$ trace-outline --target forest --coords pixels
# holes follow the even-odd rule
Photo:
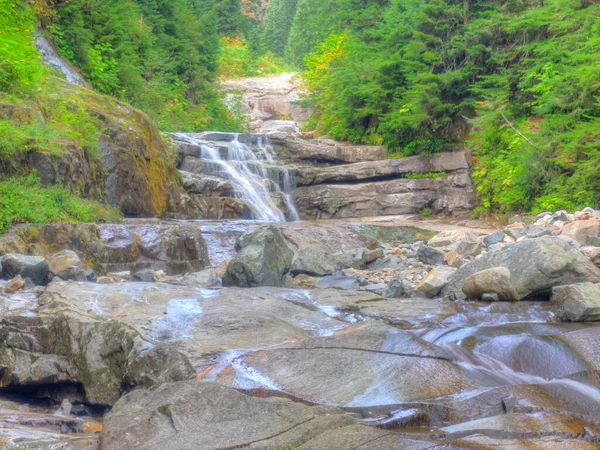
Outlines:
[[[303,101],[316,109],[305,130],[346,141],[387,146],[391,158],[467,148],[472,153],[479,205],[475,213],[569,209],[598,205],[600,188],[600,148],[598,143],[600,74],[600,5],[592,0],[520,0],[511,2],[488,0],[217,0],[139,0],[128,2],[113,0],[40,0],[31,7],[20,2],[2,0],[2,20],[9,25],[16,13],[27,26],[30,41],[33,27],[53,38],[62,56],[77,66],[98,92],[126,101],[148,113],[162,130],[241,130],[240,120],[223,106],[218,93],[218,80],[290,71],[301,71],[308,94]],[[40,89],[40,74],[22,60],[32,57],[30,45],[15,45],[14,26],[7,25],[0,32],[0,91],[15,96]]]

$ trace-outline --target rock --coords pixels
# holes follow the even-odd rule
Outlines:
[[[84,274],[87,281],[95,283],[97,281],[97,277],[95,271],[90,269],[84,271]]]
[[[143,270],[135,273],[131,278],[135,281],[152,283],[158,281],[165,276],[164,271],[160,270],[146,269],[148,270]]]
[[[467,171],[455,171],[444,177],[429,179],[411,179],[401,178],[385,181],[371,181],[355,184],[322,184],[310,186],[301,186],[294,191],[298,212],[302,217],[313,219],[343,218],[390,215],[416,214],[424,208],[431,208],[434,212],[470,210],[474,204],[474,194],[472,182]]]
[[[122,272],[111,272],[107,273],[107,278],[111,278],[115,281],[112,282],[123,282],[132,281],[133,277],[129,271],[124,271]]]
[[[558,316],[562,321],[577,322],[583,322],[600,321],[600,286],[588,282],[584,283],[561,286],[557,286],[552,289],[552,301],[558,306]]]
[[[505,236],[504,231],[498,231],[486,236],[483,240],[483,244],[487,247],[491,246],[491,245],[503,242]]]
[[[411,173],[419,173],[437,171],[449,172],[469,169],[465,152],[447,152],[424,156],[420,155],[397,159],[385,159],[378,161],[336,165],[329,167],[302,167],[298,169],[298,185],[307,186],[329,183],[352,182],[377,179]]]
[[[224,286],[254,287],[259,286],[282,286],[283,276],[290,268],[294,253],[287,245],[279,229],[273,226],[262,226],[242,236],[239,242],[239,252],[228,265],[223,281]]]
[[[181,279],[176,282],[169,282],[172,284],[178,284],[190,287],[205,288],[209,288],[220,287],[222,284],[221,279],[217,273],[216,269],[210,268],[199,272],[188,274]]]
[[[478,383],[467,376],[461,368],[446,359],[444,352],[439,348],[407,332],[374,322],[366,322],[351,326],[331,336],[324,336],[265,350],[248,353],[239,358],[234,367],[224,370],[217,381],[231,387],[248,389],[264,387],[260,380],[247,376],[251,373],[259,373],[283,391],[293,393],[294,397],[304,400],[309,400],[366,411],[377,405],[380,410],[391,412],[398,403],[422,400],[454,393],[467,389],[475,389]],[[400,300],[386,300],[398,309]]]
[[[510,271],[512,283],[518,296],[521,300],[535,298],[549,298],[553,286],[591,281],[595,283],[600,282],[600,269],[596,268],[589,260],[576,249],[559,238],[551,236],[544,236],[536,239],[529,239],[510,245],[498,252],[490,252],[475,260],[466,264],[459,269],[452,278],[448,286],[442,290],[442,294],[451,298],[460,299],[465,298],[462,288],[464,282],[469,276],[487,269],[498,267],[506,267]]]
[[[576,240],[578,242],[582,245],[591,245],[592,239],[600,236],[600,220],[594,219],[592,220],[582,220],[573,222],[566,225],[563,229],[562,234]]]
[[[13,294],[19,291],[25,287],[25,282],[21,276],[17,274],[17,276],[10,280],[9,281],[4,287],[4,292],[8,294]]]
[[[23,279],[29,278],[35,285],[40,285],[45,284],[49,269],[48,263],[45,258],[34,256],[27,256],[16,254],[6,254],[3,258],[3,272],[11,277],[15,277],[20,274]]]
[[[57,412],[65,416],[69,416],[71,414],[72,406],[71,402],[67,399],[64,399],[61,404],[58,411]]]
[[[600,247],[597,247],[585,246],[580,248],[581,253],[582,253],[587,257],[589,258],[591,262],[595,264],[598,267],[600,267]]]
[[[527,239],[532,239],[537,238],[543,236],[554,236],[555,232],[551,229],[546,227],[533,225],[524,225],[520,226],[507,227],[504,231],[505,235],[512,237],[516,241]]]
[[[142,386],[150,388],[169,382],[183,381],[191,378],[197,373],[187,357],[177,350],[174,346],[164,345],[160,345],[147,351],[141,353],[129,363],[125,377],[127,383],[132,386]]]
[[[180,170],[179,172],[181,177],[183,187],[189,192],[195,194],[210,197],[232,197],[234,194],[234,188],[230,181],[223,178],[184,171]]]
[[[457,269],[461,267],[465,264],[465,260],[464,257],[457,252],[456,251],[452,251],[450,252],[445,254],[444,256],[444,260],[447,265]]]
[[[296,288],[307,289],[311,289],[316,288],[318,284],[322,277],[315,277],[308,275],[304,274],[300,274],[293,278]]]
[[[347,290],[358,290],[360,287],[359,281],[356,278],[339,276],[327,276],[318,281],[317,287],[321,289],[327,289],[329,288]]]
[[[476,234],[472,233],[468,233],[457,243],[456,248],[457,253],[464,256],[469,257],[475,257],[481,254],[482,248],[482,241]]]
[[[53,255],[48,259],[49,271],[53,276],[57,276],[64,280],[84,281],[88,281],[85,273],[85,269],[82,264],[79,257],[75,252],[68,250],[64,250]]]
[[[439,266],[444,264],[444,253],[441,251],[426,245],[421,245],[417,252],[417,256],[420,261],[425,264],[432,266]]]
[[[426,296],[432,298],[438,295],[443,288],[447,285],[451,277],[451,276],[458,270],[452,267],[440,266],[433,269],[420,283],[415,286],[416,290],[422,293]]]
[[[499,300],[504,301],[514,301],[519,299],[513,287],[511,279],[511,272],[506,267],[497,267],[480,271],[466,278],[462,286],[462,290],[469,300],[481,300],[485,294],[496,294]]]
[[[225,259],[221,261],[216,265],[215,270],[216,274],[222,279],[224,276],[226,272],[228,266],[232,259],[231,257]]]
[[[402,279],[399,278],[392,281],[386,285],[381,294],[385,298],[391,299],[396,298],[402,298],[405,294],[405,287]]]
[[[415,441],[366,425],[339,409],[326,406],[311,406],[275,396],[264,398],[250,396],[232,389],[212,383],[200,383],[195,380],[162,385],[155,390],[137,390],[127,395],[106,415],[102,445],[103,450],[115,450],[141,448],[148,450],[237,448],[248,447],[282,449],[298,448],[307,449],[355,448],[368,447],[375,439],[386,448],[427,448]]]

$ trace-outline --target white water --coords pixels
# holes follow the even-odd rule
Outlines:
[[[83,78],[71,65],[58,55],[50,42],[43,36],[39,34],[36,34],[35,39],[35,45],[39,53],[41,53],[43,60],[46,64],[61,72],[69,83],[80,86],[89,87],[89,86]]]
[[[266,136],[257,136],[257,144],[253,147],[239,141],[239,135],[234,135],[234,139],[229,142],[212,143],[203,139],[201,134],[174,133],[173,135],[177,141],[198,147],[198,157],[204,161],[202,170],[203,174],[224,178],[230,181],[233,186],[236,196],[246,204],[251,209],[254,219],[275,222],[286,222],[286,216],[275,203],[272,197],[273,193],[279,195],[287,211],[287,220],[296,221],[300,220],[290,195],[291,190],[295,187],[294,175],[292,171],[277,165],[276,156]],[[226,146],[226,157],[216,146]]]

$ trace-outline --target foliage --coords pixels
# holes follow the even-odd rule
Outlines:
[[[287,44],[293,19],[296,12],[296,6],[297,0],[270,0],[264,20],[261,23],[261,38],[266,48],[278,56],[283,57]]]
[[[419,214],[424,217],[428,217],[432,215],[433,215],[433,210],[430,208],[424,208],[419,211]]]
[[[410,179],[429,179],[442,178],[448,176],[447,172],[440,171],[442,172],[434,172],[414,173],[410,173],[406,174],[405,178]]]
[[[218,74],[219,78],[223,80],[254,76],[265,76],[271,74],[286,72],[287,67],[281,58],[276,56],[272,53],[268,52],[262,56],[259,56],[252,50],[247,42],[239,38],[234,38],[225,36],[220,39],[220,53],[218,61],[219,70]]]
[[[66,189],[60,186],[42,187],[34,172],[27,177],[11,178],[0,180],[0,233],[4,232],[7,228],[16,223],[32,223],[41,224],[61,221],[66,222],[78,221],[83,222],[113,222],[120,219],[120,213],[115,209],[102,205],[97,202],[85,200],[73,195]]]
[[[515,210],[570,209],[597,205],[600,199],[600,135],[597,130],[600,123],[600,58],[597,51],[600,40],[600,4],[586,0],[521,0],[517,2],[470,0],[390,0],[386,2],[351,0],[299,0],[288,43],[288,57],[295,62],[304,55],[307,84],[311,91],[310,102],[317,109],[312,122],[318,133],[355,142],[387,145],[393,155],[409,155],[453,150],[468,144],[474,148],[475,164],[474,178],[483,210]]]
[[[223,130],[236,130],[240,127],[229,115],[221,103],[213,85],[216,75],[219,49],[218,31],[237,33],[243,18],[237,1],[223,0],[216,2],[209,0],[150,0],[125,2],[117,0],[74,0],[55,3],[55,13],[47,28],[58,45],[61,54],[77,66],[97,90],[126,101],[148,113],[162,129],[188,131],[218,127]],[[234,13],[240,15],[232,23]]]

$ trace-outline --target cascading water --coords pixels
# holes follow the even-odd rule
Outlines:
[[[227,179],[232,184],[236,197],[243,201],[251,209],[254,219],[277,222],[294,221],[300,220],[290,195],[291,190],[295,187],[295,175],[293,171],[277,164],[276,155],[266,136],[260,135],[244,135],[252,139],[251,145],[240,141],[240,134],[231,135],[214,133],[213,136],[232,136],[231,140],[213,141],[207,140],[205,134],[174,133],[172,135],[177,142],[198,148],[197,156],[202,162],[202,174]],[[274,197],[279,197],[281,201],[281,208],[274,202]]]

